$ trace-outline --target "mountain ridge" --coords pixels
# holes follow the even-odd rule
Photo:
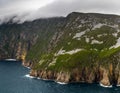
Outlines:
[[[0,23],[1,26],[2,24],[7,24],[7,23],[13,24],[14,22],[15,24],[23,24],[23,23],[27,23],[28,22],[29,23],[29,22],[37,21],[37,20],[41,20],[41,19],[51,19],[51,18],[65,18],[68,17],[69,15],[71,15],[71,14],[77,14],[79,15],[82,14],[82,15],[98,15],[99,16],[99,15],[104,15],[104,16],[118,16],[119,17],[120,15],[117,15],[117,14],[105,14],[105,13],[95,13],[95,12],[92,13],[92,12],[84,13],[84,12],[71,12],[70,14],[67,15],[67,16],[53,16],[53,17],[46,17],[44,18],[43,16],[42,18],[38,18],[33,20],[27,20],[22,22],[20,21],[21,19],[20,18],[17,18],[18,16],[17,15],[14,15],[9,17],[5,17],[5,19],[4,20],[1,19],[0,21],[1,21]],[[2,22],[2,21],[4,21]],[[17,20],[16,20],[17,19]]]

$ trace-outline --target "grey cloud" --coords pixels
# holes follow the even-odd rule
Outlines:
[[[26,20],[28,21],[33,20],[39,18],[49,17],[60,16],[65,16],[71,12],[75,11],[78,12],[92,12],[103,13],[120,14],[120,1],[118,0],[53,0],[55,1],[37,10],[33,11],[32,10],[27,11],[24,7],[26,3],[23,2],[27,2],[34,1],[34,0],[4,0],[5,1],[0,1],[0,13],[1,19],[5,19],[4,18],[7,14],[7,18],[10,15],[17,15],[16,19],[15,17],[14,20],[15,21],[20,21],[20,23],[26,21]],[[7,4],[8,6],[8,7],[6,6]],[[11,6],[15,5],[14,6],[14,7]],[[17,6],[22,6],[20,7]],[[15,3],[12,3],[13,2]]]
[[[105,0],[107,1],[103,0],[70,0],[74,2],[64,2],[63,0],[61,1],[57,1],[50,5],[40,10],[50,14],[52,13],[53,15],[57,15],[57,16],[61,15],[65,15],[69,13],[70,12],[74,11],[85,12],[96,12],[105,11],[107,13],[112,13],[112,11],[116,11],[116,9],[118,10],[120,8],[118,3],[120,2],[120,1],[116,0],[118,2],[115,2],[115,0]]]

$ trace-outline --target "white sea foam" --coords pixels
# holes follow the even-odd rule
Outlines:
[[[62,82],[54,81],[57,83],[63,85],[67,84],[68,83]]]
[[[26,67],[29,69],[30,69],[30,67]]]
[[[27,66],[23,66],[26,68],[31,69],[31,68]]]
[[[100,83],[100,86],[107,88],[112,88],[112,85],[108,86],[106,86]]]
[[[31,68],[26,66],[26,68],[30,69]]]
[[[38,77],[37,77],[37,79],[42,79]]]
[[[42,79],[40,80],[49,81],[53,81],[61,85],[65,85],[69,83],[55,81],[53,80],[47,79],[43,79],[39,77],[35,77],[31,76],[28,74],[27,73],[24,77],[32,79],[35,78],[39,80]]]
[[[4,59],[7,61],[18,61],[15,59]]]
[[[120,85],[115,85],[118,87],[120,87]]]
[[[41,80],[48,81],[52,81],[49,79],[44,79],[44,78]]]
[[[37,78],[32,76],[31,77],[28,73],[26,76],[25,74],[25,77],[30,78]]]

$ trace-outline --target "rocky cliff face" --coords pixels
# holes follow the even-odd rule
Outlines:
[[[31,55],[36,55],[36,52],[40,51],[38,55],[40,55],[42,54],[41,51],[45,52],[47,51],[47,47],[54,34],[58,32],[64,20],[64,18],[51,18],[47,19],[42,19],[36,20],[32,22],[26,22],[22,24],[13,23],[11,22],[5,23],[1,25],[0,26],[0,59],[12,58],[20,60],[24,60],[28,52],[29,51],[31,50],[32,52],[32,48],[40,48],[35,51],[34,49],[34,54],[28,54]],[[32,59],[32,56],[30,56],[29,59]]]
[[[73,82],[89,82],[87,83],[99,82],[104,85],[110,86],[111,85],[119,85],[120,83],[120,64],[119,66],[120,60],[120,16],[90,13],[79,13],[73,12],[66,17],[42,19],[36,20],[32,22],[26,22],[22,24],[18,24],[10,22],[2,24],[0,27],[0,59],[13,58],[20,60],[22,60],[24,66],[30,66],[31,70],[30,75],[38,77],[45,79],[51,79],[60,82],[66,82],[64,83]]]
[[[57,82],[69,83],[70,82],[79,82],[94,83],[100,83],[105,86],[118,85],[120,85],[120,77],[119,70],[112,70],[112,72],[110,72],[110,67],[109,69],[107,68],[101,67],[102,66],[98,67],[95,67],[90,70],[88,70],[90,69],[86,67],[81,70],[77,69],[77,68],[72,70],[71,72],[67,71],[62,71],[58,72],[51,70],[31,70],[30,73],[31,76],[39,77],[40,78],[49,80],[53,80]]]

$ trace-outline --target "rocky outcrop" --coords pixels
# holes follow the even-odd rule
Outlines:
[[[117,81],[117,85],[120,85],[120,71],[119,73],[118,80]]]
[[[56,81],[60,82],[69,83],[70,79],[70,73],[66,72],[61,72],[57,74],[57,76]]]
[[[32,61],[25,61],[25,60],[22,60],[22,64],[25,67],[32,69],[33,66],[33,62]],[[33,71],[35,71],[33,70]],[[33,73],[34,73],[34,72]]]
[[[109,78],[109,74],[107,70],[105,69],[103,69],[103,76],[102,74],[103,77],[101,81],[99,82],[105,86],[111,86],[111,84]]]

